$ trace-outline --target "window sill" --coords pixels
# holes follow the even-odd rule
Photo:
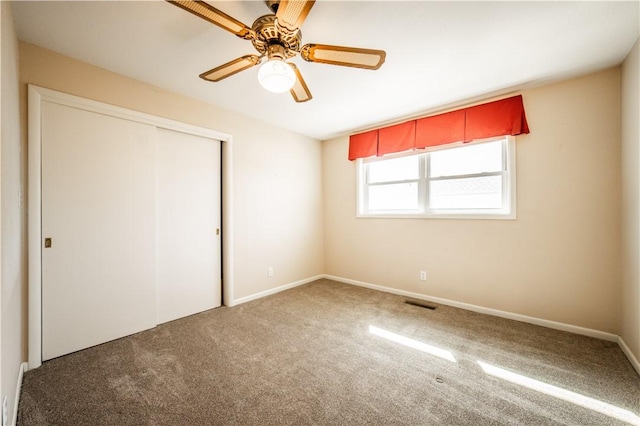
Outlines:
[[[452,219],[475,220],[516,220],[517,218],[515,212],[506,214],[500,213],[463,213],[465,214],[455,213],[429,214],[404,214],[392,213],[370,214],[356,214],[356,218],[361,219],[378,219],[376,218],[385,219]]]

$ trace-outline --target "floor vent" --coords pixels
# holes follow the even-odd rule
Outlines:
[[[436,308],[436,306],[423,302],[412,301],[410,300],[406,300],[405,303],[406,304],[419,307],[425,308],[431,310],[435,310]]]

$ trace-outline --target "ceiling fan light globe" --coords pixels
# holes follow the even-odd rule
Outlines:
[[[291,66],[281,59],[271,59],[260,66],[258,73],[258,79],[260,84],[267,90],[273,93],[282,93],[290,90],[296,82],[296,76]]]

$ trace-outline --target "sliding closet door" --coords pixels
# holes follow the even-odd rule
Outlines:
[[[220,173],[220,141],[163,129],[157,129],[157,208],[156,212],[157,240],[157,312],[158,324],[220,306],[221,300]]]
[[[155,194],[156,190],[155,127],[43,101],[42,108],[42,233],[43,237],[42,266],[42,315],[43,361],[153,327],[156,323],[155,284],[156,251]]]

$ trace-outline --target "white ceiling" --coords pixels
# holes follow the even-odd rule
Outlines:
[[[250,43],[164,1],[119,1],[115,2],[75,1],[14,2],[13,11],[19,39],[139,80],[213,104],[321,140],[374,126],[416,116],[464,101],[611,67],[621,63],[640,34],[640,2],[546,2],[322,1],[316,2],[302,28],[303,43],[321,43],[380,49],[387,51],[386,63],[375,71],[304,62],[299,56],[293,59],[300,69],[314,97],[310,102],[296,104],[289,94],[271,94],[258,86],[257,66],[217,83],[206,82],[197,77],[200,73],[243,55],[256,53]],[[262,1],[209,1],[212,5],[248,25],[270,11]]]

